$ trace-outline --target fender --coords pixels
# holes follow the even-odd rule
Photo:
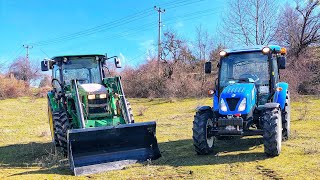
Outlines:
[[[285,106],[286,96],[287,92],[289,91],[289,87],[288,83],[282,82],[280,82],[276,84],[276,88],[281,86],[282,90],[278,92],[277,90],[275,94],[274,96],[273,101],[274,102],[279,103],[281,108],[281,110],[283,110]]]
[[[47,105],[50,106],[52,109],[52,111],[56,111],[59,110],[59,105],[55,100],[54,93],[50,91],[50,92],[47,93],[48,103],[51,103]]]
[[[200,106],[196,108],[197,112],[199,112],[208,110],[212,110],[210,106]]]
[[[215,92],[213,95],[213,107],[214,111],[218,111],[219,109],[219,103],[218,92],[216,89]]]

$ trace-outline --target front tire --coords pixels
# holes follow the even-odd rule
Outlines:
[[[192,131],[193,129],[193,139],[195,150],[199,155],[205,155],[213,152],[214,142],[214,136],[210,135],[209,131],[210,131],[213,126],[213,113],[210,109],[205,111],[201,111],[196,113],[194,117],[193,126]]]
[[[55,122],[55,127],[57,134],[58,141],[60,146],[62,149],[64,156],[67,156],[68,154],[68,148],[67,137],[67,133],[70,128],[70,126],[68,118],[66,112],[62,111],[58,111],[53,114],[54,115],[54,119],[56,123]]]
[[[284,109],[282,113],[282,128],[283,126],[282,135],[282,140],[285,141],[289,139],[290,135],[290,96],[288,91],[286,97],[285,105]]]
[[[264,150],[265,154],[272,157],[277,156],[279,155],[281,151],[282,131],[281,111],[280,108],[274,108],[270,109],[267,109],[264,115],[263,129],[264,129],[263,137],[264,145]]]

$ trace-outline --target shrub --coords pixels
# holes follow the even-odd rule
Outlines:
[[[0,99],[13,98],[24,96],[28,96],[32,93],[30,93],[29,85],[24,81],[15,79],[13,76],[8,76],[0,75]]]

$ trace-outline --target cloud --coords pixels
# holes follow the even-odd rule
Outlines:
[[[178,22],[174,25],[176,29],[177,28],[180,28],[184,26],[183,22],[180,21]]]
[[[120,54],[119,55],[122,62],[124,65],[126,62],[126,58],[120,51]]]
[[[151,51],[155,50],[155,46],[156,44],[154,40],[152,39],[148,40],[147,40],[143,42],[142,42],[138,45],[140,45],[140,48],[138,48],[142,51],[144,51],[153,50]]]

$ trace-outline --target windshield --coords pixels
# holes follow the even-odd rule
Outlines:
[[[264,55],[260,52],[249,52],[251,53],[231,54],[228,56],[223,58],[221,62],[220,79],[219,84],[220,82],[220,87],[224,87],[234,83],[241,82],[250,82],[254,83],[258,85],[269,85],[269,68],[268,59],[267,55]]]
[[[70,58],[68,62],[63,64],[63,79],[66,84],[70,84],[71,80],[75,79],[79,80],[80,83],[97,83],[101,84],[102,79],[99,67],[99,63],[94,58],[89,58],[74,59]]]

